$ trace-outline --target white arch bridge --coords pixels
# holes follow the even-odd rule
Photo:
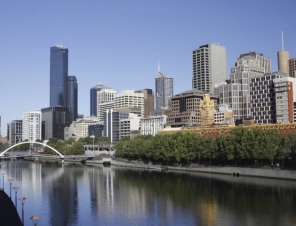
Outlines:
[[[1,153],[0,154],[0,158],[5,156],[5,153],[17,146],[19,145],[26,144],[30,144],[34,143],[35,144],[39,144],[45,146],[49,148],[55,152],[59,155],[61,159],[63,159],[66,157],[60,153],[60,152],[50,146],[46,144],[34,141],[35,142],[23,141],[25,142],[21,142],[14,145],[10,147]],[[31,155],[30,150],[28,155],[22,155],[25,156]]]

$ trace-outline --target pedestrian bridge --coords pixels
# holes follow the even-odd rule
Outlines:
[[[34,143],[35,144],[39,144],[45,146],[49,148],[55,152],[59,155],[61,159],[64,159],[64,155],[62,154],[58,151],[50,146],[46,144],[34,141],[35,142],[23,141],[25,142],[21,142],[14,145],[3,151],[0,155],[0,159],[7,158],[7,156],[5,156],[6,152],[7,152],[15,147],[19,145],[26,144],[30,144]],[[30,152],[26,155],[21,155],[24,156],[31,156],[31,151],[28,151]]]

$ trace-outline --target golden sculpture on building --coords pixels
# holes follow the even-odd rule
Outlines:
[[[214,101],[210,99],[210,94],[204,94],[203,96],[203,100],[200,100],[200,125],[209,125],[214,123]]]

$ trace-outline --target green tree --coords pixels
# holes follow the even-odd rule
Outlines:
[[[83,155],[85,153],[83,144],[80,142],[78,141],[74,143],[71,147],[69,152],[66,152],[72,155]]]
[[[280,134],[278,130],[274,129],[270,130],[269,129],[266,133],[265,131],[265,146],[263,150],[264,152],[264,157],[268,159],[270,161],[271,165],[273,165],[273,161],[276,156],[279,156],[280,150],[281,135]]]
[[[247,141],[248,139],[247,152],[248,152],[250,157],[254,159],[255,163],[255,167],[257,164],[259,159],[262,158],[263,158],[264,153],[263,152],[264,149],[266,144],[265,143],[265,132],[262,130],[258,128],[255,128],[248,131],[247,132]]]

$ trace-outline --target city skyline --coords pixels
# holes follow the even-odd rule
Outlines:
[[[226,47],[227,57],[227,76],[239,55],[246,52],[255,51],[271,58],[272,71],[277,71],[277,52],[281,50],[281,31],[284,31],[285,50],[289,50],[291,59],[296,57],[296,48],[293,41],[296,35],[292,27],[294,2],[283,1],[279,2],[269,2],[267,11],[265,2],[251,1],[247,3],[230,1],[226,4],[221,2],[211,1],[204,3],[194,1],[180,2],[157,2],[140,3],[136,1],[132,1],[127,5],[119,1],[112,1],[101,4],[90,0],[89,4],[66,1],[62,3],[56,2],[63,10],[57,12],[55,1],[48,3],[37,3],[33,6],[25,2],[18,3],[0,2],[0,12],[3,18],[0,22],[2,30],[2,47],[0,55],[0,65],[1,86],[0,97],[5,106],[1,107],[0,114],[2,120],[1,135],[6,137],[6,124],[11,121],[21,119],[22,113],[48,107],[49,93],[49,57],[48,48],[56,44],[62,44],[72,51],[69,60],[69,75],[75,75],[79,81],[79,113],[89,116],[89,89],[100,82],[105,85],[111,87],[118,92],[128,89],[135,89],[154,88],[154,80],[158,60],[164,72],[174,79],[174,93],[179,93],[190,89],[192,76],[192,51],[202,45],[216,42]],[[14,92],[14,87],[19,95],[9,92]],[[248,12],[247,16],[242,16],[244,12]],[[277,15],[276,19],[271,15]]]

